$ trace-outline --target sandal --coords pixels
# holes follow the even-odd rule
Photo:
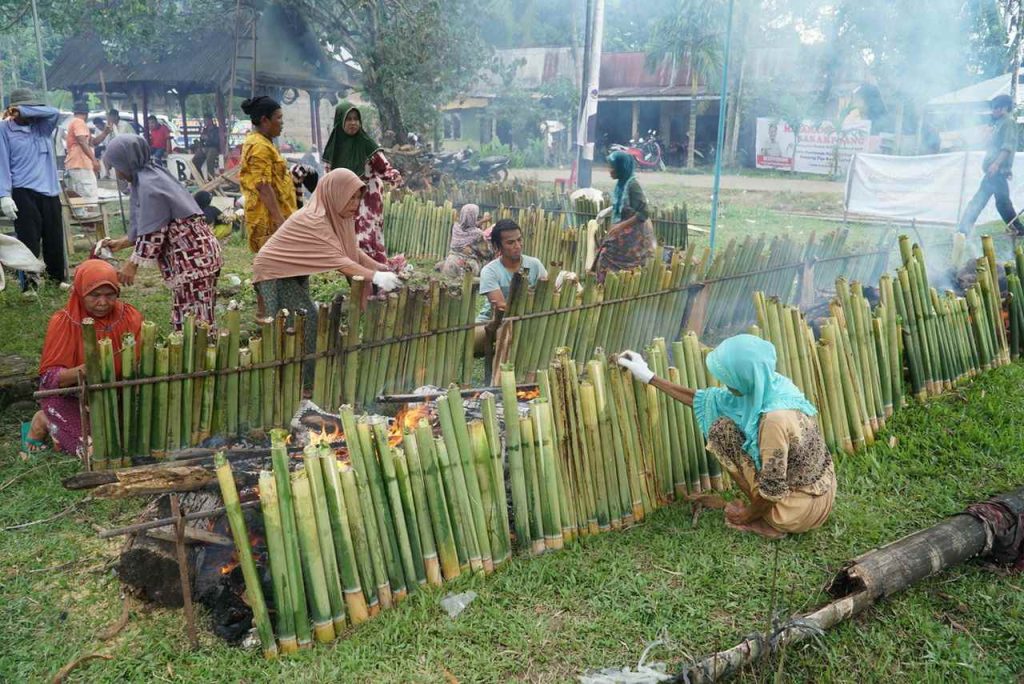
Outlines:
[[[40,440],[35,439],[29,436],[31,426],[31,422],[23,422],[21,425],[21,442],[19,455],[23,460],[27,460],[31,454],[38,453],[47,450],[47,446],[45,442]]]

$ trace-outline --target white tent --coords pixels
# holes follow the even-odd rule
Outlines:
[[[1006,95],[1010,94],[1011,73],[1007,73],[931,99],[926,105],[931,106],[965,105],[975,103],[986,103],[998,95]]]

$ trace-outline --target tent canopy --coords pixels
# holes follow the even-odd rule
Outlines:
[[[995,77],[934,98],[928,101],[927,106],[967,105],[966,104],[987,103],[993,98],[999,95],[1009,95],[1012,73],[1007,73]]]

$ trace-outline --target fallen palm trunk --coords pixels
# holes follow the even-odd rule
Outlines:
[[[793,618],[779,626],[770,634],[757,633],[730,649],[709,655],[678,673],[672,681],[695,683],[724,681],[748,666],[792,644],[798,643],[850,618],[877,602],[909,587],[921,580],[977,556],[987,555],[991,549],[990,531],[985,522],[964,511],[933,526],[902,538],[850,561],[834,578],[827,591],[837,599],[811,613]],[[1024,487],[993,498],[989,502],[1000,501],[1019,515],[1024,513]]]

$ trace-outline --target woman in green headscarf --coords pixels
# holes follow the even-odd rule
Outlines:
[[[383,194],[385,182],[399,187],[402,182],[401,174],[390,165],[381,148],[363,128],[360,111],[345,101],[336,106],[333,128],[323,154],[323,161],[327,170],[345,168],[354,172],[367,184],[356,220],[356,231],[359,249],[381,264],[388,264],[388,259],[382,235],[383,217]]]
[[[715,456],[750,501],[748,505],[734,501],[726,507],[726,524],[735,529],[752,532],[771,538],[808,531],[823,524],[831,512],[836,490],[836,479],[832,460],[815,417],[817,412],[799,389],[786,377],[776,372],[776,351],[774,345],[755,336],[743,334],[728,338],[709,354],[706,360],[707,370],[725,386],[694,390],[656,377],[639,354],[628,350],[619,355],[617,361],[637,378],[692,407],[706,441],[707,450]]]
[[[601,242],[595,266],[598,280],[602,283],[608,271],[626,270],[642,266],[654,256],[655,242],[652,225],[648,218],[646,197],[635,174],[635,159],[625,151],[615,151],[608,158],[610,176],[617,181],[613,194],[612,226]]]

